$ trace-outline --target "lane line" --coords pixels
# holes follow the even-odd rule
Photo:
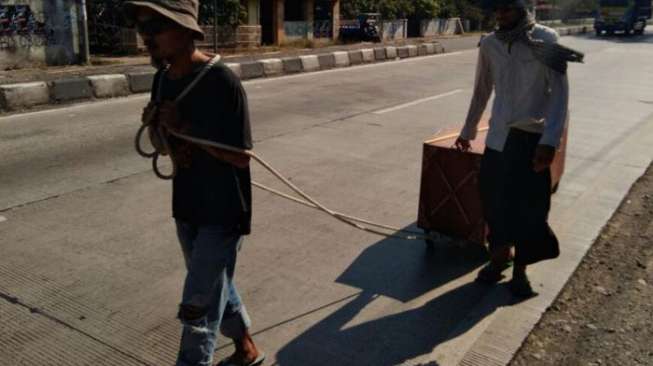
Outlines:
[[[392,107],[380,110],[373,112],[375,114],[380,115],[388,113],[416,105],[430,101],[436,100],[455,95],[463,92],[463,89],[457,89],[450,92],[445,93],[433,96],[420,99],[402,104]]]

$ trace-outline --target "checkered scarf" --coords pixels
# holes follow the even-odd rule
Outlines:
[[[511,47],[513,43],[520,41],[524,42],[532,51],[535,57],[541,62],[552,69],[563,74],[567,73],[568,62],[583,62],[584,54],[556,43],[549,43],[536,39],[532,39],[532,31],[536,23],[530,15],[526,15],[516,27],[510,30],[503,30],[499,29],[495,31],[497,38]]]

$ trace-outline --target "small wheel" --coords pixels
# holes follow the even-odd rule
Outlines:
[[[424,241],[426,245],[429,250],[435,249],[436,245],[436,242],[430,238],[432,232],[429,230],[424,229],[424,235],[429,238],[424,239]]]

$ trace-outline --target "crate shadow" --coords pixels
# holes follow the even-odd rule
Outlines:
[[[515,303],[503,286],[489,287],[470,282],[459,286],[431,299],[421,306],[399,313],[383,310],[390,298],[404,303],[412,301],[479,268],[486,260],[485,252],[447,243],[437,243],[431,250],[423,242],[409,242],[397,239],[384,239],[372,245],[361,253],[336,281],[360,289],[360,293],[289,342],[276,355],[277,365],[285,366],[304,365],[374,365],[387,366],[404,364],[421,356],[430,355],[438,344],[460,336],[499,307]],[[429,361],[421,366],[438,366],[437,362]],[[409,229],[416,229],[413,224]],[[478,307],[479,302],[485,305]]]

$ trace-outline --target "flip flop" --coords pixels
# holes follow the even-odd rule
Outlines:
[[[231,357],[225,359],[221,361],[217,364],[214,366],[261,366],[265,360],[266,356],[265,354],[261,353],[255,360],[251,362],[246,364],[238,363],[231,361]]]

